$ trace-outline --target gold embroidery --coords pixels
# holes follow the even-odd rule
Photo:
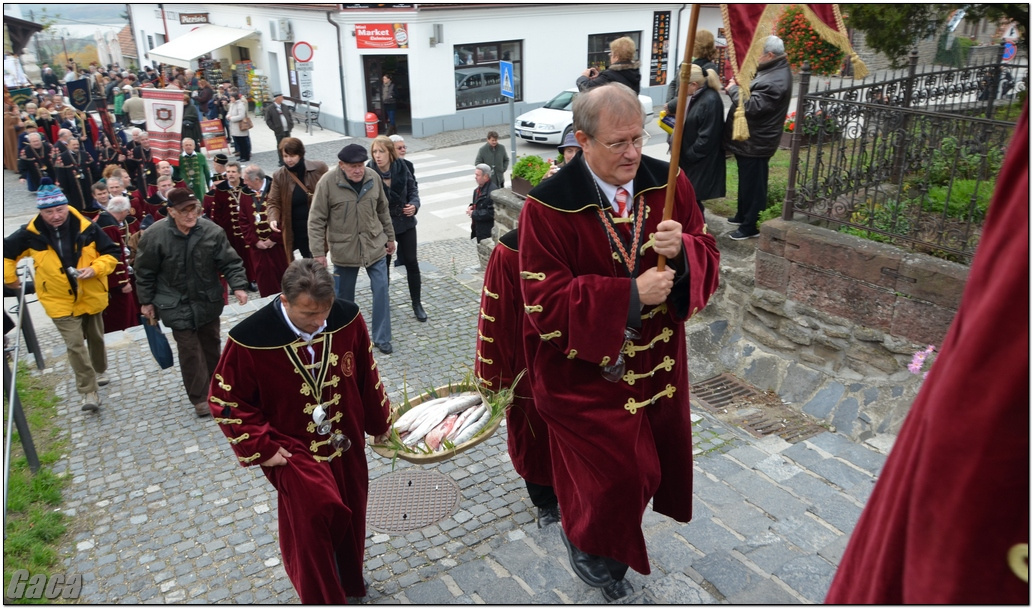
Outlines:
[[[622,262],[622,259],[618,252],[614,251],[612,253],[611,251],[611,256],[614,260],[618,262]]]
[[[481,354],[479,350],[477,352],[477,357],[479,361],[488,365],[492,365],[494,360],[490,359],[484,358]]]
[[[238,460],[244,463],[250,463],[260,458],[260,453],[256,453],[249,457],[238,457]]]
[[[388,398],[386,394],[384,394],[381,401],[380,405],[383,406],[388,400]]]
[[[228,392],[232,389],[231,385],[225,383],[223,377],[219,374],[215,374],[214,377],[217,381],[220,388],[221,389]]]
[[[342,411],[337,411],[333,416],[325,420],[331,423],[335,423],[341,420],[343,413]],[[307,431],[310,433],[315,433],[317,426],[315,422],[309,422],[307,426]]]
[[[623,351],[624,354],[630,357],[634,357],[637,352],[652,349],[655,344],[660,341],[669,342],[670,338],[674,335],[674,331],[666,326],[663,330],[646,345],[637,346],[632,344],[628,341],[625,345]]]
[[[484,336],[484,335],[479,332],[478,333],[478,337],[481,341],[489,343],[494,343],[494,339],[489,337]]]
[[[493,322],[495,321],[495,317],[488,316],[481,307],[480,312],[482,318],[488,321]]]
[[[494,299],[498,300],[499,298],[499,294],[494,293],[490,292],[486,286],[484,286],[483,289],[483,293],[488,296]]]
[[[601,364],[599,365],[604,367],[608,365],[610,361],[610,357],[609,356],[605,356],[602,360]]]
[[[690,316],[690,317],[695,315],[698,311],[699,310],[698,307],[694,307],[694,308]]]
[[[1028,562],[1029,552],[1029,548],[1028,544],[1016,544],[1009,549],[1007,556],[1008,564],[1014,574],[1025,583],[1028,583],[1029,577],[1029,567]]]
[[[479,379],[481,383],[482,384],[487,387],[493,387],[493,382],[489,380],[481,378],[479,378]]]
[[[222,406],[226,407],[227,406],[231,408],[235,408],[239,406],[238,402],[227,402],[213,395],[209,399],[210,401]]]
[[[577,350],[575,349],[571,349],[567,356],[567,359],[571,360],[575,359],[577,354]]]
[[[641,315],[641,319],[644,320],[650,319],[654,317],[659,314],[665,314],[668,310],[667,303],[665,302],[658,305],[648,312]]]
[[[532,279],[541,281],[546,279],[545,273],[537,273],[526,271],[521,271],[520,274],[521,278],[526,279]]]
[[[550,340],[553,338],[559,338],[562,336],[562,332],[558,330],[549,333],[540,335],[541,340],[545,341]]]
[[[639,409],[645,406],[653,404],[661,398],[665,396],[669,398],[673,396],[677,389],[672,385],[668,384],[665,389],[658,393],[648,400],[640,402],[636,402],[633,398],[629,398],[624,407],[627,410],[632,414],[636,414]]]
[[[640,255],[642,255],[646,252],[649,247],[653,247],[655,244],[655,233],[650,233],[648,238],[646,242],[641,246],[640,251]]]
[[[306,397],[311,395],[312,391],[308,384],[303,382],[300,391],[301,394]],[[299,372],[296,368],[296,372]]]
[[[382,381],[378,378],[377,382],[375,385],[375,389],[379,389],[381,387]]]
[[[327,401],[322,403],[323,406],[338,405],[341,399],[341,394],[335,394],[333,398]],[[321,405],[320,403],[310,403],[306,404],[303,410],[304,414],[311,415],[315,408]]]
[[[622,378],[628,385],[634,385],[637,379],[652,377],[655,373],[661,369],[665,369],[669,373],[675,364],[675,360],[666,355],[663,361],[659,364],[650,372],[642,374],[636,374],[632,371],[629,370]]]
[[[708,234],[708,227],[706,223],[704,223],[702,229],[701,233],[705,235],[706,234]]]
[[[324,382],[323,387],[330,386],[336,388],[340,380],[340,377],[333,375],[329,381]]]
[[[235,445],[244,440],[249,439],[249,436],[250,437],[248,433],[245,433],[240,436],[236,438],[230,438],[229,441],[230,443]]]
[[[312,440],[310,443],[310,451],[314,453],[317,451],[320,446],[328,445],[330,442],[330,437],[326,438],[328,439],[322,441],[318,441]]]
[[[329,461],[342,455],[343,453],[342,449],[337,449],[334,453],[326,457],[318,455],[313,455],[313,460],[320,462]]]
[[[332,367],[337,365],[339,358],[338,354],[332,352],[329,356],[329,362]]]
[[[224,418],[214,417],[213,419],[216,423],[221,424],[242,424],[242,419],[238,418]]]
[[[524,304],[525,313],[538,313],[543,312],[543,307],[540,305],[528,305]]]

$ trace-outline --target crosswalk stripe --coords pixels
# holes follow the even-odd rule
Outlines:
[[[469,204],[460,205],[431,211],[433,215],[442,219],[461,215],[465,215]]]
[[[459,165],[428,171],[422,171],[418,168],[415,168],[417,177],[417,180],[422,180],[427,177],[431,177],[439,175],[446,175],[452,173],[465,172],[469,172],[469,176],[471,181],[473,180],[472,171],[475,168],[471,165]]]

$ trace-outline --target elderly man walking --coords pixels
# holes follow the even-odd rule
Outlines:
[[[738,167],[738,190],[737,213],[727,221],[740,227],[728,236],[735,241],[758,237],[757,218],[767,203],[769,160],[777,150],[783,130],[786,114],[791,101],[792,76],[785,53],[783,41],[775,36],[769,36],[765,43],[756,74],[749,87],[749,98],[743,101],[749,133],[748,139],[741,141],[732,139],[735,110],[738,106],[740,89],[733,79],[725,88],[733,104],[728,112],[724,131],[725,149],[735,155]]]
[[[338,166],[322,176],[316,186],[309,215],[308,228],[309,245],[314,259],[326,265],[327,245],[334,264],[334,273],[338,298],[354,302],[356,282],[359,268],[365,268],[370,280],[373,295],[372,336],[375,346],[384,354],[392,353],[388,284],[387,256],[395,252],[396,246],[388,199],[381,179],[375,170],[364,165],[369,158],[365,148],[357,144],[349,144],[340,151]]]
[[[141,313],[150,320],[159,315],[162,322],[172,329],[177,348],[184,387],[198,417],[209,416],[208,387],[220,357],[220,318],[223,308],[224,289],[220,281],[220,274],[227,280],[240,304],[246,304],[248,282],[243,263],[231,246],[222,227],[201,216],[202,205],[188,188],[175,188],[168,193],[168,216],[144,231],[140,239],[134,267]]]
[[[4,240],[4,285],[13,289],[20,289],[21,283],[16,274],[17,262],[27,256],[33,258],[39,302],[52,319],[67,347],[69,363],[75,374],[77,391],[82,395],[82,411],[98,411],[100,403],[97,386],[108,385],[106,351],[104,341],[103,311],[108,305],[108,277],[115,269],[121,254],[120,249],[101,229],[70,207],[63,193],[45,178],[37,193],[37,214],[30,221]]]

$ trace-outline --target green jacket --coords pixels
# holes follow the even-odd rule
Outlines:
[[[219,318],[224,306],[224,288],[220,281],[220,273],[234,290],[247,290],[248,282],[242,260],[231,246],[222,228],[202,216],[188,235],[181,233],[170,218],[160,220],[144,231],[140,239],[134,268],[136,276],[137,296],[141,305],[153,304],[162,322],[174,330],[194,330]]]
[[[361,187],[357,193],[347,181],[343,171],[338,167],[334,167],[321,177],[316,186],[309,214],[308,228],[309,244],[313,257],[322,257],[326,255],[327,242],[332,261],[336,266],[367,267],[386,256],[386,243],[396,241],[389,209],[389,203],[382,181],[373,169],[366,167]]]

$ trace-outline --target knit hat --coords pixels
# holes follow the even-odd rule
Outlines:
[[[41,184],[37,191],[37,209],[47,209],[68,204],[68,200],[60,189],[54,185],[50,178],[45,177],[41,180]]]

